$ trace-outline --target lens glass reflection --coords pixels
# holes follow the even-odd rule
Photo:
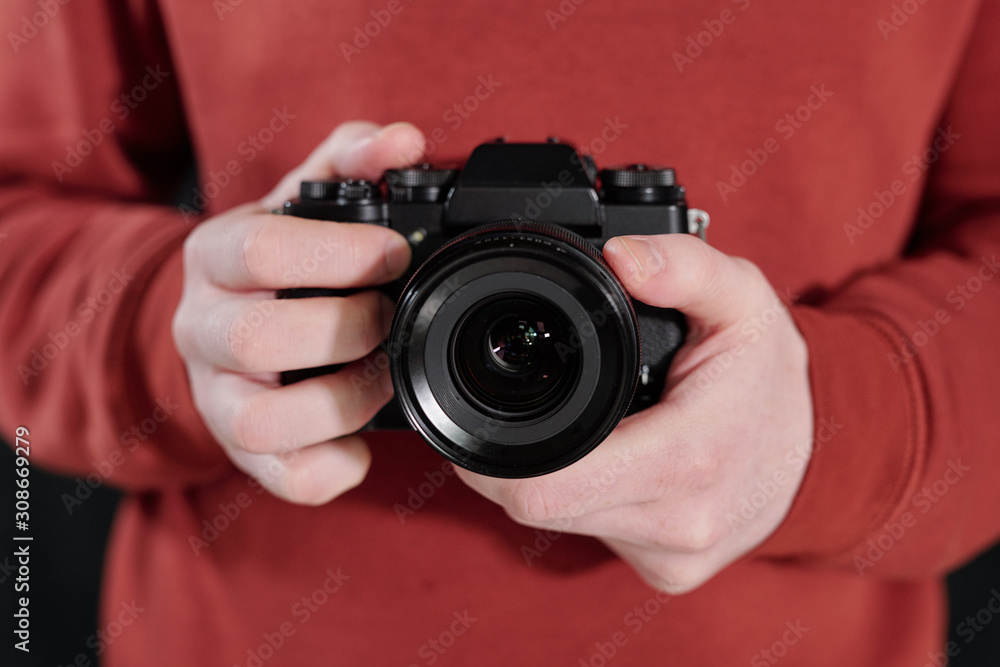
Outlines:
[[[508,413],[526,416],[548,409],[565,398],[577,380],[580,363],[580,352],[575,330],[561,311],[544,299],[524,294],[501,294],[474,305],[461,323],[453,340],[452,358],[458,385],[472,402],[488,413]]]

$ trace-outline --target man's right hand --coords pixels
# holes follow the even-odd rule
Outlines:
[[[369,468],[370,452],[356,432],[391,398],[393,391],[388,372],[363,386],[350,380],[363,368],[362,361],[386,337],[394,305],[382,294],[372,289],[345,297],[276,300],[276,290],[295,287],[362,288],[386,283],[404,273],[410,259],[409,245],[399,233],[376,225],[325,222],[270,214],[296,193],[300,180],[340,177],[378,179],[384,170],[419,162],[424,148],[423,134],[411,124],[399,123],[382,127],[366,122],[349,122],[338,127],[309,157],[262,200],[230,210],[197,226],[184,246],[184,290],[173,321],[174,340],[188,370],[194,402],[206,424],[234,464],[279,497],[295,503],[321,505],[360,483]],[[280,387],[279,371],[348,363],[340,372]]]

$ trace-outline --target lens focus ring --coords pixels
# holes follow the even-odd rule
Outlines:
[[[483,474],[504,477],[522,477],[548,473],[578,460],[604,439],[624,415],[637,383],[639,347],[636,319],[627,293],[593,246],[567,230],[550,225],[520,222],[485,225],[441,247],[414,275],[399,302],[390,335],[391,369],[399,400],[411,424],[439,452],[457,464]]]

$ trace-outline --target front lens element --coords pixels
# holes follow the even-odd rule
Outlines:
[[[507,293],[492,296],[472,307],[460,325],[452,342],[452,361],[460,390],[487,416],[502,418],[522,418],[552,408],[564,399],[577,379],[579,372],[579,349],[573,346],[575,331],[564,313],[554,304],[536,296]]]
[[[512,373],[523,373],[530,370],[537,365],[542,354],[540,349],[549,335],[545,330],[544,322],[540,321],[533,322],[518,315],[506,318],[491,328],[487,343],[487,347],[495,363],[501,368]]]

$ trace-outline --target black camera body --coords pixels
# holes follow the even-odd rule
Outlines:
[[[507,143],[500,140],[478,146],[461,170],[425,166],[387,171],[381,183],[351,180],[302,182],[300,198],[285,203],[281,213],[310,219],[377,224],[397,230],[410,241],[413,256],[406,276],[379,288],[397,302],[391,332],[377,361],[391,372],[397,397],[368,424],[366,430],[414,428],[440,453],[453,462],[478,473],[501,477],[527,477],[551,472],[576,461],[603,441],[625,414],[656,404],[662,393],[669,363],[686,336],[684,317],[675,310],[654,308],[632,300],[600,255],[604,243],[614,236],[704,232],[709,216],[686,205],[684,188],[676,183],[673,169],[638,166],[597,171],[592,159],[565,143]],[[345,295],[357,290],[299,288],[280,291],[279,298]],[[283,384],[339,370],[337,366],[284,372]]]

